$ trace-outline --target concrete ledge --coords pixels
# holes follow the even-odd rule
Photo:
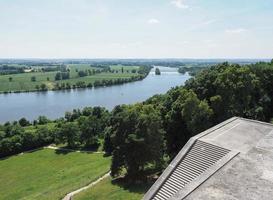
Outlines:
[[[178,192],[172,197],[168,200],[181,200],[188,196],[191,193],[200,185],[208,179],[215,173],[219,170],[224,166],[236,156],[240,153],[238,152],[232,151],[230,152],[220,160],[204,172],[196,179],[192,181],[183,188],[184,189]]]
[[[175,169],[178,163],[185,157],[187,153],[191,148],[196,141],[198,139],[226,125],[238,119],[237,117],[233,117],[209,129],[191,138],[190,139],[184,146],[182,149],[172,161],[153,185],[152,186],[144,196],[142,199],[143,200],[149,200],[153,198],[157,191],[158,191],[168,178]]]

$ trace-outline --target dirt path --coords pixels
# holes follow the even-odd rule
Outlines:
[[[45,148],[57,150],[71,151],[76,152],[91,153],[96,153],[103,154],[106,152],[100,151],[94,151],[80,150],[75,150],[59,147],[55,147],[57,146],[48,145],[50,146],[43,147]]]
[[[79,193],[83,191],[92,187],[101,181],[109,176],[110,176],[110,172],[108,172],[108,173],[101,177],[95,181],[86,186],[74,191],[67,194],[62,200],[72,200],[72,198],[74,195]]]

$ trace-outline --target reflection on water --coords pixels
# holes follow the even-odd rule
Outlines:
[[[191,77],[187,74],[183,75],[179,74],[175,68],[159,67],[161,71],[161,75],[159,76],[155,75],[154,68],[144,80],[125,84],[107,87],[103,87],[94,89],[86,89],[66,90],[56,91],[25,93],[3,94],[0,95],[0,122],[4,122],[12,120],[17,120],[23,117],[25,117],[30,120],[36,119],[39,115],[44,115],[52,119],[59,117],[64,116],[65,111],[69,111],[75,108],[82,108],[86,106],[103,106],[111,110],[115,106],[121,104],[129,104],[143,101],[156,94],[161,94],[166,92],[172,87],[182,84]]]

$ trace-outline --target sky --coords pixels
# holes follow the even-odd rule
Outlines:
[[[273,0],[0,0],[0,58],[273,58]]]

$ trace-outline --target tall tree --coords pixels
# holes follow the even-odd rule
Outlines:
[[[113,133],[112,137],[114,150],[113,153],[113,159],[111,167],[111,172],[114,177],[120,174],[123,168],[125,168],[127,177],[134,181],[144,176],[147,165],[159,166],[162,164],[164,148],[164,139],[163,141],[164,132],[161,119],[159,112],[150,105],[137,105],[131,106],[124,106],[115,108],[113,112],[114,114],[111,121],[114,125],[112,128]]]
[[[56,138],[56,142],[59,143],[63,143],[63,144],[67,143],[67,146],[73,148],[79,146],[80,142],[80,132],[79,128],[77,124],[73,122],[69,122],[67,123],[63,123],[58,125]]]

